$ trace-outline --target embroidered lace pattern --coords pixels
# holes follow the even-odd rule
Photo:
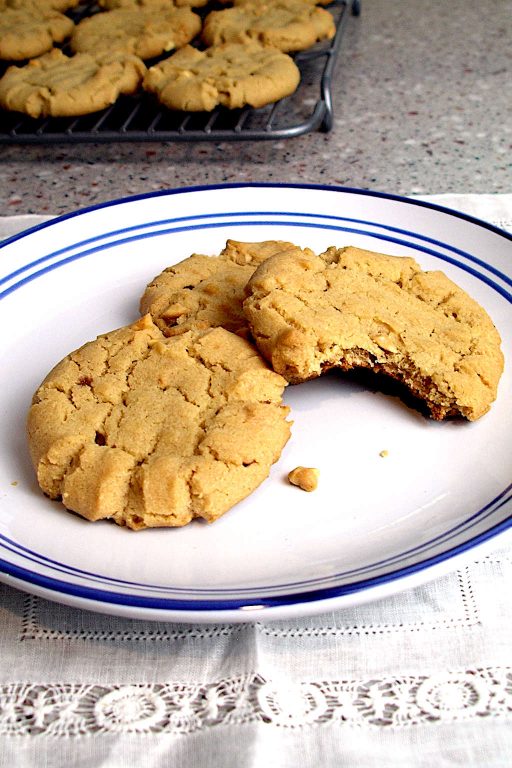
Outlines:
[[[55,641],[78,640],[108,641],[118,643],[143,642],[161,642],[212,639],[256,632],[260,636],[290,638],[311,637],[374,636],[407,632],[420,632],[473,627],[479,623],[480,617],[474,594],[469,567],[465,567],[443,580],[444,588],[449,590],[450,599],[445,598],[446,610],[442,604],[428,614],[428,606],[424,607],[422,613],[396,622],[390,622],[378,606],[360,609],[357,621],[333,622],[331,617],[315,621],[309,625],[304,622],[298,626],[287,622],[257,623],[251,625],[226,623],[220,624],[186,625],[159,623],[149,624],[141,621],[98,616],[90,617],[85,613],[78,627],[74,617],[74,610],[61,607],[56,611],[54,606],[35,596],[27,594],[23,597],[21,641],[51,640]]]
[[[253,722],[287,728],[335,725],[346,727],[387,728],[484,717],[512,718],[512,667],[496,667],[455,672],[432,676],[413,676],[360,680],[328,680],[299,683],[291,686],[287,681],[268,680],[258,674],[234,677],[210,684],[187,684],[173,683],[112,686],[69,684],[42,685],[17,683],[0,686],[0,736],[43,735],[57,737],[67,737],[109,733],[184,734],[222,725],[242,726]]]

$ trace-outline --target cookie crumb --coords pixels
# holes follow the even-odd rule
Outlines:
[[[288,479],[290,483],[299,487],[303,490],[310,492],[316,489],[318,485],[319,469],[306,467],[298,466],[288,474]]]
[[[379,456],[385,458],[383,457],[387,457],[389,455],[389,451],[386,449],[379,451]]]

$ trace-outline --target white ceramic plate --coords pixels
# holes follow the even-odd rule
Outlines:
[[[390,594],[455,566],[461,556],[511,526],[512,418],[510,353],[512,328],[512,238],[494,227],[446,209],[401,198],[349,189],[259,184],[175,190],[116,201],[59,218],[8,240],[0,250],[1,412],[0,578],[5,582],[64,603],[113,614],[161,620],[217,622],[289,617],[353,604]],[[216,254],[229,237],[241,240],[286,239],[319,252],[329,246],[350,244],[398,255],[412,254],[425,269],[442,269],[486,308],[501,333],[507,361],[497,400],[489,413],[476,423],[435,423],[386,393],[371,391],[336,374],[286,390],[294,420],[293,435],[266,483],[212,526],[197,521],[185,528],[132,532],[105,521],[91,524],[44,497],[38,489],[25,442],[25,418],[31,395],[51,367],[66,354],[101,333],[131,322],[138,316],[138,302],[147,282],[165,267],[196,252]],[[321,471],[319,488],[309,495],[287,484],[286,473],[297,465],[316,466]]]

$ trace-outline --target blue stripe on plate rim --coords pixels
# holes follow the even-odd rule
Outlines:
[[[442,259],[458,266],[473,274],[483,277],[469,267],[452,258],[430,248],[418,245],[396,237],[327,222],[347,222],[380,229],[399,234],[441,247],[450,252],[463,257],[502,280],[505,284],[512,285],[512,278],[474,255],[436,239],[404,229],[367,220],[305,212],[271,211],[238,211],[180,217],[172,219],[158,220],[110,231],[72,244],[45,255],[0,278],[0,285],[5,283],[43,263],[76,249],[110,238],[118,238],[77,252],[59,261],[53,262],[42,269],[32,273],[0,293],[1,299],[24,284],[65,264],[101,251],[140,240],[174,233],[201,229],[255,225],[260,226],[292,226],[308,228],[327,229],[371,236],[381,240],[407,246]],[[41,228],[61,220],[66,217],[61,217],[8,239],[1,244],[1,248]],[[283,220],[266,219],[259,221],[247,217],[282,216]],[[297,221],[287,220],[288,217],[301,217],[307,221]],[[239,217],[242,221],[228,221],[228,217]],[[198,223],[206,219],[219,219],[217,221]],[[166,226],[149,232],[143,230]],[[138,234],[127,235],[130,231]],[[316,222],[306,220],[315,218]],[[501,234],[507,234],[497,230]]]
[[[261,586],[236,589],[237,594],[244,594],[256,591],[262,595],[300,589],[317,587],[343,579],[364,575],[387,566],[394,565],[416,554],[424,554],[430,549],[453,540],[480,524],[508,502],[512,495],[512,483],[494,499],[477,512],[447,531],[422,544],[393,556],[357,569],[331,574],[327,576],[303,581],[284,583],[267,587]],[[166,587],[159,585],[128,581],[104,576],[66,565],[20,545],[2,534],[0,538],[0,548],[11,552],[26,560],[56,572],[60,572],[77,578],[82,577],[89,581],[122,587],[139,588],[150,591],[178,594],[182,593],[203,595],[226,593],[234,590],[220,589]]]
[[[62,581],[0,559],[0,567],[10,576],[46,589],[96,601],[130,606],[182,611],[216,611],[262,604],[272,606],[317,601],[368,589],[431,567],[466,551],[508,529],[512,524],[510,517],[469,539],[433,556],[386,573],[346,584],[318,588],[319,584],[344,576],[360,574],[405,560],[411,554],[424,552],[440,542],[444,544],[479,524],[509,501],[512,486],[508,486],[497,497],[457,526],[424,544],[393,557],[344,574],[264,588],[224,590],[199,590],[188,588],[167,588],[122,581],[72,568],[23,547],[4,536],[0,536],[0,547],[50,569],[73,575],[84,575],[90,580],[135,588],[203,596],[192,599],[161,597],[113,592]],[[512,241],[512,236],[491,224],[439,205],[380,192],[318,185],[254,183],[190,187],[144,194],[120,199],[82,209],[35,226],[4,241],[0,247],[61,221],[91,211],[136,200],[175,194],[236,188],[291,188],[309,190],[322,190],[381,198],[433,209],[468,221]],[[228,216],[266,215],[270,212],[244,212],[222,214],[222,222],[196,224],[124,238],[76,254],[28,276],[9,288],[8,292],[45,273],[77,258],[135,240],[167,233],[208,227],[252,225],[310,226],[361,234],[401,244],[434,255],[467,271],[486,283],[512,303],[511,295],[486,276],[454,259],[429,248],[402,239],[339,225],[288,221],[255,221],[227,222]],[[440,241],[409,231],[374,222],[331,216],[273,211],[270,215],[295,216],[358,223],[398,233],[442,247],[469,260],[494,274],[508,284],[512,284],[510,278],[474,256]],[[42,262],[81,245],[76,244],[39,259],[6,277],[4,281]],[[83,245],[132,230],[131,227],[82,241]],[[183,217],[163,222],[191,220],[196,221],[214,216]],[[158,221],[135,227],[139,230],[163,223]],[[219,596],[224,592],[240,596],[222,600]],[[245,591],[258,594],[256,598],[244,597]],[[269,588],[273,595],[262,597]],[[273,594],[281,589],[286,590],[286,594]],[[211,593],[217,597],[203,599]]]
[[[4,240],[2,244],[8,244],[24,237],[32,233],[52,226],[56,223],[77,217],[87,213],[132,202],[160,197],[209,191],[236,189],[288,189],[333,192],[393,201],[408,205],[431,209],[461,219],[512,240],[512,235],[505,230],[491,223],[460,211],[435,203],[384,192],[332,185],[293,183],[259,182],[234,182],[210,185],[198,185],[153,191],[115,199],[77,209],[31,227]]]
[[[37,573],[4,560],[0,559],[0,567],[7,575],[28,585],[41,588],[50,592],[95,602],[105,608],[109,605],[118,605],[140,609],[150,609],[164,612],[175,612],[185,614],[189,612],[207,613],[241,609],[249,607],[268,608],[312,603],[353,594],[406,578],[439,565],[448,560],[464,554],[500,534],[510,529],[510,519],[500,523],[461,545],[451,548],[436,556],[384,574],[379,576],[340,586],[330,587],[308,591],[299,591],[277,596],[233,597],[228,599],[216,598],[191,599],[155,597],[141,594],[114,592],[71,583]]]
[[[324,228],[362,234],[361,230],[318,223],[286,221],[287,217],[298,217],[337,222],[344,222],[375,227],[386,231],[404,235],[441,247],[469,260],[498,277],[511,286],[512,279],[481,259],[467,252],[436,239],[400,228],[363,219],[305,212],[271,211],[259,210],[257,211],[236,211],[177,217],[170,219],[161,219],[115,230],[80,241],[45,255],[0,278],[0,286],[39,265],[68,252],[104,240],[139,231],[139,234],[105,243],[100,247],[80,252],[73,257],[80,258],[91,254],[99,250],[131,242],[148,237],[152,237],[199,228],[263,224],[259,221],[242,220],[238,223],[223,221],[229,217],[245,218],[251,216],[281,216],[285,220],[264,220],[265,225],[285,225]],[[33,230],[13,236],[1,244],[0,248],[34,231]],[[218,219],[221,221],[201,226],[192,223],[207,219]],[[168,228],[147,232],[143,232],[153,227],[164,227]],[[390,242],[402,242],[389,237]],[[33,276],[37,276],[41,273],[37,272]]]

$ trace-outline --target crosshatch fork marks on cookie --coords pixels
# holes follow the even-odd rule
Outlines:
[[[218,141],[266,140],[290,138],[314,131],[329,132],[333,125],[332,84],[349,8],[348,0],[335,0],[328,7],[333,15],[337,30],[334,38],[295,55],[294,59],[301,73],[301,81],[295,94],[261,109],[246,107],[234,111],[219,107],[209,113],[172,112],[163,108],[148,94],[141,93],[131,96],[121,96],[113,106],[91,115],[75,118],[42,118],[37,120],[15,113],[3,113],[0,128],[0,144],[36,144],[89,142],[150,141]],[[81,5],[70,14],[78,21],[88,13],[87,6]],[[359,15],[359,2],[355,0],[351,5],[353,15]]]

